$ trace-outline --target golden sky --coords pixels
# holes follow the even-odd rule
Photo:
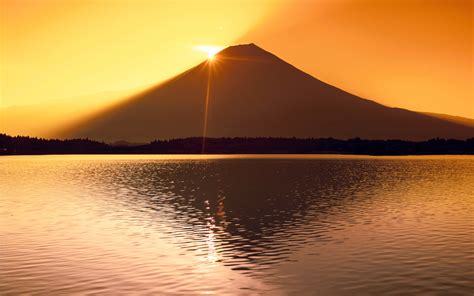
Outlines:
[[[97,94],[104,92],[125,91],[154,84],[181,72],[205,59],[207,54],[197,50],[198,46],[226,46],[241,42],[253,42],[274,53],[303,70],[324,81],[353,93],[384,104],[417,110],[452,114],[474,118],[472,20],[472,0],[265,0],[259,1],[201,0],[0,0],[0,107],[33,104],[46,105],[54,102],[67,103],[78,96],[87,102],[87,95],[92,94],[88,103],[100,105],[104,103]]]
[[[126,90],[159,82],[191,67],[206,58],[206,54],[195,49],[198,45],[229,45],[253,26],[271,10],[270,2],[238,1],[205,1],[113,0],[0,0],[1,24],[2,104],[7,105],[45,102],[55,99],[63,99],[106,91]]]

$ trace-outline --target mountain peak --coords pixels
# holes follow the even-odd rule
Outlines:
[[[131,142],[146,142],[158,139],[201,137],[205,134],[208,137],[291,137],[308,138],[331,137],[344,139],[358,137],[370,139],[397,139],[422,140],[439,137],[463,139],[473,137],[474,128],[449,122],[406,110],[385,107],[374,102],[366,100],[324,83],[292,66],[276,56],[253,43],[231,46],[219,52],[213,62],[206,61],[168,81],[146,91],[138,94],[124,102],[86,119],[63,133],[65,137],[80,138],[87,138],[113,142],[119,140]]]
[[[241,44],[230,46],[226,48],[221,51],[216,55],[217,57],[232,58],[244,58],[273,59],[277,58],[276,56],[253,43],[249,43],[247,44]]]

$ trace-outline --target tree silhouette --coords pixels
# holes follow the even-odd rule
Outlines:
[[[330,138],[308,138],[304,139],[294,138],[250,138],[241,137],[237,138],[206,138],[206,147],[204,153],[215,154],[321,154],[325,153],[336,154],[389,155],[416,155],[439,154],[474,154],[474,137],[466,140],[443,139],[437,138],[419,142],[396,140],[368,140],[357,138],[346,140]],[[64,140],[17,136],[13,137],[5,134],[0,134],[0,155],[27,155],[50,154],[197,154],[201,153],[203,138],[199,137],[162,140],[157,140],[147,144],[128,145],[124,143],[113,145],[88,139],[70,139]]]

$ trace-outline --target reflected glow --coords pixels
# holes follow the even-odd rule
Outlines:
[[[214,232],[215,224],[215,219],[211,216],[206,219],[206,221],[207,235],[205,241],[206,241],[207,249],[207,256],[206,258],[209,263],[215,263],[219,260],[219,256],[216,249],[216,240]]]
[[[241,295],[243,286],[251,294],[275,294],[281,291],[294,291],[295,295],[311,294],[315,290],[325,291],[324,295],[351,294],[379,294],[396,286],[401,294],[428,294],[434,290],[446,295],[455,291],[468,295],[472,289],[472,263],[472,221],[474,210],[474,156],[389,157],[327,156],[229,155],[224,157],[235,160],[216,160],[223,156],[137,155],[62,155],[58,156],[23,156],[1,157],[0,208],[0,217],[0,291],[6,295],[51,294],[130,294],[131,290],[147,294],[190,294]],[[445,271],[440,281],[439,270]],[[266,160],[251,160],[258,157]]]

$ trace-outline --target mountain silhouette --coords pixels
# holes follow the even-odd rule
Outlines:
[[[298,69],[254,44],[247,44],[228,47],[217,54],[212,60],[208,60],[169,80],[134,96],[108,109],[87,118],[62,132],[60,136],[88,138],[112,142],[123,140],[133,142],[145,142],[151,140],[203,136],[206,113],[206,97],[208,93],[206,137],[318,137],[384,139],[424,140],[435,137],[464,139],[474,136],[474,128],[427,115],[398,108],[391,108],[356,96],[321,81]]]

